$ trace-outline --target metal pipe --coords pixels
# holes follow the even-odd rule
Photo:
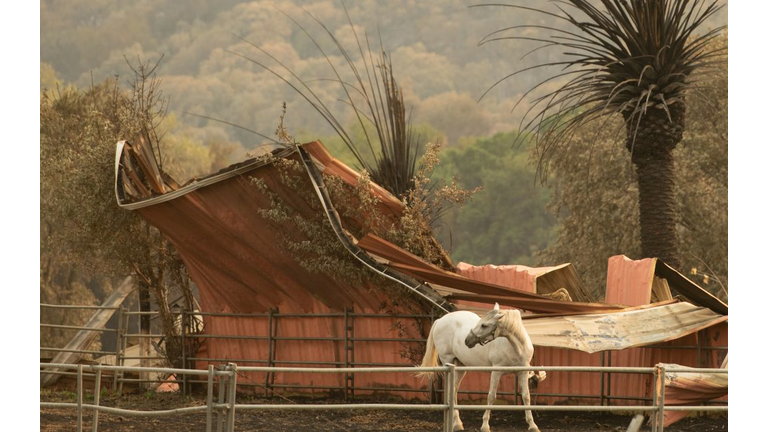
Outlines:
[[[268,336],[253,336],[231,335],[204,334],[191,334],[186,336],[189,338],[218,339],[237,339],[260,340],[268,340]]]
[[[229,387],[229,395],[228,400],[229,408],[227,422],[227,432],[234,432],[235,428],[235,419],[236,397],[237,375],[237,366],[235,363],[231,363],[228,365],[228,369],[231,373],[230,379],[231,383]]]
[[[305,368],[275,367],[271,368],[267,367],[238,367],[239,372],[267,372],[267,371],[296,373],[300,372],[311,373],[338,373],[349,372],[372,373],[383,372],[381,373],[396,372],[414,373],[419,371],[440,372],[445,372],[449,369],[446,366],[438,367],[419,368],[413,367],[394,367],[372,368]],[[466,369],[463,367],[457,367],[457,370]],[[647,368],[649,373],[653,368]],[[498,369],[507,369],[499,367]],[[493,369],[489,367],[488,369]]]
[[[274,309],[270,308],[268,316],[268,351],[267,366],[273,366],[273,345],[272,336],[274,323],[273,321],[274,313]],[[265,397],[270,396],[270,371],[265,374],[265,383],[264,385]]]
[[[116,332],[116,329],[100,328],[87,327],[79,326],[61,325],[55,324],[48,324],[40,323],[39,325],[40,327],[49,328],[72,329],[70,330],[84,330],[100,332]]]
[[[285,405],[269,404],[262,405],[256,404],[238,404],[236,409],[241,410],[295,410],[300,411],[315,410],[319,409],[324,410],[353,410],[362,409],[385,410],[409,410],[432,411],[445,411],[447,406],[444,404],[331,404],[309,405],[299,405],[283,404]]]
[[[161,338],[165,336],[161,334],[140,333],[138,334],[128,334],[124,335],[127,337],[140,338]]]
[[[659,386],[659,371],[658,366],[654,368],[653,377],[653,399],[652,404],[655,408],[657,406]],[[657,432],[658,424],[658,410],[654,410],[652,417],[652,432]]]
[[[121,312],[124,318],[123,323],[123,327],[120,332],[122,336],[120,340],[121,342],[121,357],[119,360],[119,365],[116,361],[116,366],[125,366],[125,361],[122,357],[127,350],[127,345],[128,341],[127,334],[130,329],[130,316],[126,315],[128,311],[123,308],[122,307]],[[122,396],[123,387],[124,371],[115,372],[119,374],[118,396]]]
[[[188,357],[188,360],[193,361],[221,362],[222,363],[227,362],[250,363],[268,363],[268,360],[239,359],[227,358],[218,358],[196,357]]]
[[[349,344],[348,351],[350,367],[354,369],[355,363],[355,318],[353,313],[349,320],[349,326],[345,332],[348,332]],[[355,377],[354,373],[350,373],[349,376],[350,377],[351,389],[350,388],[351,395],[354,399],[355,393]]]
[[[101,377],[102,371],[97,369],[94,387],[94,405],[98,408],[100,400],[101,384]],[[94,408],[92,416],[92,432],[98,432],[99,411]]]
[[[306,170],[317,196],[334,232],[346,250],[357,260],[376,273],[397,283],[402,285],[409,290],[420,296],[446,313],[456,310],[455,306],[429,287],[410,277],[400,273],[380,264],[353,242],[344,230],[341,224],[341,219],[331,202],[329,194],[324,184],[323,179],[311,157],[303,148],[297,146],[300,158]]]
[[[214,366],[209,364],[208,369],[207,391],[206,408],[206,432],[212,432],[213,400],[213,396],[214,370]]]
[[[108,355],[113,354],[113,352],[105,351],[85,350],[81,350],[67,349],[59,348],[41,347],[40,350],[41,351],[68,352],[72,353],[87,354],[93,354]]]
[[[40,303],[40,307],[52,308],[69,309],[86,309],[109,310],[116,310],[119,308],[117,307],[91,306],[92,305],[60,305],[46,304]]]
[[[238,368],[236,364],[230,364],[221,371],[216,371],[211,364],[207,371],[160,368],[149,368],[153,370],[200,375],[206,375],[208,384],[208,399],[205,407],[189,407],[172,410],[144,412],[105,407],[99,405],[100,385],[103,370],[134,370],[139,368],[93,365],[63,365],[69,368],[78,368],[77,403],[41,403],[41,408],[54,407],[72,407],[78,409],[78,429],[82,430],[83,409],[94,410],[94,429],[97,428],[98,416],[99,411],[145,417],[207,411],[207,418],[212,419],[213,410],[227,409],[227,428],[231,431],[234,427],[235,408],[276,410],[281,409],[299,410],[320,409],[391,409],[448,410],[451,418],[446,418],[447,425],[451,426],[453,409],[464,410],[488,410],[516,411],[527,410],[550,411],[592,411],[615,412],[652,411],[655,425],[654,431],[663,432],[663,414],[665,410],[674,411],[728,411],[728,406],[687,406],[664,407],[665,376],[667,372],[674,371],[689,372],[693,371],[727,373],[724,369],[677,368],[658,365],[656,368],[614,368],[622,373],[628,370],[637,373],[643,369],[648,373],[654,374],[654,396],[653,406],[521,406],[457,405],[453,389],[455,385],[455,372],[461,370],[476,370],[485,368],[458,367],[451,365],[435,368],[352,368],[336,369],[324,368],[316,369],[303,368],[304,372],[343,372],[347,369],[357,372],[382,372],[423,370],[438,371],[448,371],[445,395],[447,404],[438,405],[372,404],[304,405],[237,405],[236,400],[237,376]],[[94,404],[84,404],[82,380],[84,369],[96,370],[97,375],[94,394]],[[576,370],[587,371],[604,368],[561,367],[547,367],[548,370],[572,371]],[[219,404],[213,403],[213,380],[219,375]],[[60,364],[42,364],[41,367],[58,367]],[[541,368],[511,368],[515,369],[543,369]],[[242,371],[261,368],[242,368]],[[299,369],[297,368],[274,368],[278,369]],[[220,415],[220,420],[224,422],[224,416]],[[391,389],[398,392],[404,389]]]
[[[186,329],[186,318],[185,309],[181,309],[181,330],[182,368],[188,368],[186,352],[186,341],[185,337]],[[182,376],[182,394],[185,395],[189,394],[188,390],[187,373]]]
[[[445,392],[445,396],[447,408],[447,413],[445,427],[446,432],[452,432],[454,429],[454,410],[456,406],[456,399],[455,401],[456,393],[456,366],[451,363],[446,364],[450,370],[447,375],[448,379],[448,384]]]
[[[664,432],[664,412],[666,380],[666,368],[662,365],[660,368],[661,383],[660,384],[660,394],[658,399],[659,407],[659,412],[660,420],[658,428],[659,432]]]
[[[121,340],[123,336],[123,329],[122,329],[125,310],[124,306],[121,305],[118,310],[117,333],[116,337],[115,360],[115,365],[120,365],[120,357],[122,352],[121,347],[122,343]],[[116,370],[113,377],[114,380],[113,385],[113,391],[117,392],[118,386],[118,378],[119,374]]]
[[[349,318],[349,308],[344,308],[343,323],[342,323],[344,334],[344,368],[350,368],[349,355],[349,328],[348,324]],[[344,377],[344,396],[346,401],[350,394],[349,388],[350,378],[350,373],[346,373]]]
[[[269,315],[262,313],[252,313],[254,314],[246,313],[230,313],[208,312],[197,311],[193,314],[203,316],[226,317],[236,317],[261,318],[265,318]]]
[[[602,407],[605,403],[605,376],[604,371],[600,371],[600,404]],[[601,351],[601,367],[605,367],[605,351]]]
[[[222,365],[219,372],[224,373],[219,375],[219,387],[218,398],[219,406],[225,402],[225,392],[226,386],[229,381],[224,375],[226,370],[226,365]],[[220,407],[217,411],[217,432],[222,432],[224,423],[224,416],[222,415],[223,411]]]
[[[83,392],[82,371],[83,365],[79,364],[77,370],[77,417],[76,426],[77,432],[82,432],[82,425],[83,403]]]

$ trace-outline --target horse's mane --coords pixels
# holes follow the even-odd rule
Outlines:
[[[501,316],[498,321],[498,325],[517,337],[517,339],[524,343],[531,340],[522,323],[520,311],[515,309],[510,309],[508,310],[503,310]]]

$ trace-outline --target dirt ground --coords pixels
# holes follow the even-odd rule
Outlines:
[[[373,410],[351,409],[340,411],[271,411],[241,410],[236,412],[236,431],[400,431],[405,432],[428,431],[440,431],[442,427],[442,412],[406,410]],[[543,432],[614,432],[625,431],[633,416],[603,413],[569,412],[534,412],[535,421]],[[99,417],[99,431],[205,431],[205,413],[199,413],[157,418],[134,417],[101,413]],[[148,393],[143,395],[131,395],[120,398],[106,394],[101,397],[101,405],[138,410],[164,410],[188,406],[204,405],[203,397]],[[690,417],[664,429],[669,432],[711,432],[728,430],[728,416],[710,414],[706,417]],[[41,409],[40,419],[41,431],[52,432],[76,430],[76,413],[74,409]],[[493,431],[527,431],[523,412],[507,411],[495,411],[492,416],[490,424]],[[479,430],[482,423],[482,411],[464,411],[461,416],[466,430]],[[41,402],[74,402],[74,394],[70,392],[41,392]],[[238,396],[238,403],[265,403],[282,404],[290,402],[276,398],[267,399]],[[291,398],[292,403],[345,403],[340,400],[325,399]],[[395,401],[374,400],[358,398],[355,403],[392,403]],[[84,418],[84,428],[90,428],[91,417],[89,412]],[[650,426],[644,426],[640,431],[650,431]]]

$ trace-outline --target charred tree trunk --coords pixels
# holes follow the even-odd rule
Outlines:
[[[639,192],[639,205],[642,254],[644,258],[659,258],[674,268],[679,269],[681,265],[678,247],[675,172],[674,158],[672,152],[681,140],[684,125],[685,109],[682,104],[670,105],[670,113],[660,109],[649,109],[636,132],[628,120],[626,148],[631,152],[631,158],[636,170]]]

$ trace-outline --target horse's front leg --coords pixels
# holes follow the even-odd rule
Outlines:
[[[495,402],[498,385],[503,372],[493,371],[491,377],[487,405],[493,405]],[[486,410],[483,416],[483,423],[481,429],[482,432],[490,432],[489,419],[490,421],[491,412],[490,410]]]
[[[460,384],[467,372],[465,371],[456,372],[456,384],[453,390],[454,392],[454,402],[458,404],[458,391]],[[458,409],[455,409],[453,414],[454,416],[453,431],[457,431],[464,430],[463,424],[460,418],[459,411]]]
[[[529,372],[518,372],[517,375],[520,389],[524,405],[530,405],[529,379]],[[537,426],[534,421],[532,414],[530,410],[525,410],[526,421],[529,427],[528,431],[541,432]]]

